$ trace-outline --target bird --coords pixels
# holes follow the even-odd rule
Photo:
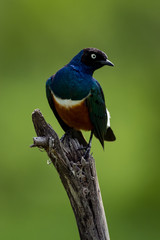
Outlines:
[[[104,141],[115,141],[116,139],[115,135],[110,125],[110,114],[106,106],[103,91],[100,85],[97,80],[93,78],[94,71],[104,66],[115,66],[110,60],[109,62],[107,55],[102,51],[96,48],[84,48],[75,56],[74,56],[70,62],[59,70],[46,81],[46,94],[48,101],[49,105],[62,128],[66,132],[72,129],[79,130],[91,131],[89,140],[85,156],[89,154],[91,147],[91,143],[93,135],[99,140],[104,149]]]

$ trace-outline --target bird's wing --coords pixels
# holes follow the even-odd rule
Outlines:
[[[106,110],[104,97],[103,92],[98,82],[96,81],[95,80],[94,84],[91,89],[90,95],[86,100],[86,102],[87,106],[88,106],[90,119],[93,125],[94,129],[94,134],[99,140],[102,146],[104,147],[104,136],[106,131],[107,121],[107,115]]]
[[[50,106],[58,121],[62,128],[65,132],[69,130],[70,129],[71,129],[60,117],[57,112],[55,108],[53,99],[51,91],[51,85],[54,78],[54,75],[48,79],[46,83],[46,93],[48,101]]]

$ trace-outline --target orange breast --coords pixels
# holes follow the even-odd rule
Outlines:
[[[89,114],[85,101],[83,101],[76,105],[68,107],[60,104],[55,100],[54,96],[53,95],[53,99],[55,106],[57,112],[63,121],[69,126],[75,129],[80,130],[84,130],[88,131],[93,129],[93,126],[90,120],[89,115]]]

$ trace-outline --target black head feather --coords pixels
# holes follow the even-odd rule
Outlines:
[[[97,69],[105,65],[108,65],[113,66],[113,65],[108,59],[107,55],[103,52],[98,49],[94,48],[86,48],[84,49],[83,50],[83,54],[81,59],[82,63],[83,63],[88,66],[92,66],[93,68]]]

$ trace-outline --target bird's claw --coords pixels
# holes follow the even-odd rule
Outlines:
[[[82,151],[85,150],[85,152],[83,156],[84,159],[87,160],[89,158],[91,146],[89,143],[87,146],[84,146],[77,149],[78,151]]]
[[[85,146],[81,147],[77,149],[78,151],[87,150],[88,146]]]
[[[87,145],[87,146],[79,148],[78,150],[77,148],[78,151],[85,150],[83,157],[86,161],[88,158],[89,158],[91,146]]]
[[[88,146],[84,155],[84,159],[87,160],[89,158],[90,152],[91,147],[89,146]]]

